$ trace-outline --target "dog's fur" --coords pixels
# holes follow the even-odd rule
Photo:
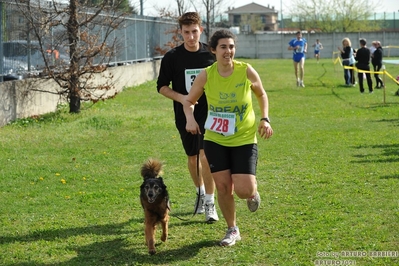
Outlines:
[[[145,238],[149,253],[152,255],[156,253],[155,244],[155,233],[157,224],[160,223],[162,227],[162,234],[161,239],[164,243],[168,236],[168,228],[170,205],[168,193],[166,185],[165,185],[161,176],[162,172],[162,163],[156,159],[148,159],[143,165],[141,169],[141,174],[144,180],[140,188],[140,198],[141,204],[144,210],[145,218]]]

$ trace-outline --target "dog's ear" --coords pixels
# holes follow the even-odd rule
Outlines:
[[[158,177],[158,178],[161,182],[162,184],[162,188],[164,189],[168,188],[167,187],[164,182],[162,177]]]
[[[167,206],[168,210],[169,209],[170,212],[171,210],[171,209],[169,197],[166,198]]]

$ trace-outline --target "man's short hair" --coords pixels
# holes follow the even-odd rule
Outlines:
[[[178,21],[180,29],[182,29],[182,26],[185,25],[187,26],[192,25],[197,25],[201,26],[201,19],[200,15],[196,12],[187,12],[180,16],[178,20]]]

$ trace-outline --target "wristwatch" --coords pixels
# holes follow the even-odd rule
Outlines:
[[[269,123],[270,123],[270,119],[267,117],[263,117],[265,118],[261,118],[260,121],[265,121]]]

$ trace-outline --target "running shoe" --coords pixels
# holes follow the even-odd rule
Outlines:
[[[197,194],[197,195],[194,207],[194,213],[199,214],[203,214],[205,211],[205,195],[203,194],[201,195]]]
[[[205,219],[207,223],[212,223],[219,220],[214,203],[207,201],[205,204]]]
[[[247,205],[250,211],[253,212],[257,211],[260,205],[261,201],[260,195],[257,191],[256,194],[252,197],[247,199]]]
[[[224,238],[221,240],[220,245],[223,246],[231,246],[235,244],[237,240],[238,241],[241,240],[241,239],[238,227],[232,227],[228,229]]]

